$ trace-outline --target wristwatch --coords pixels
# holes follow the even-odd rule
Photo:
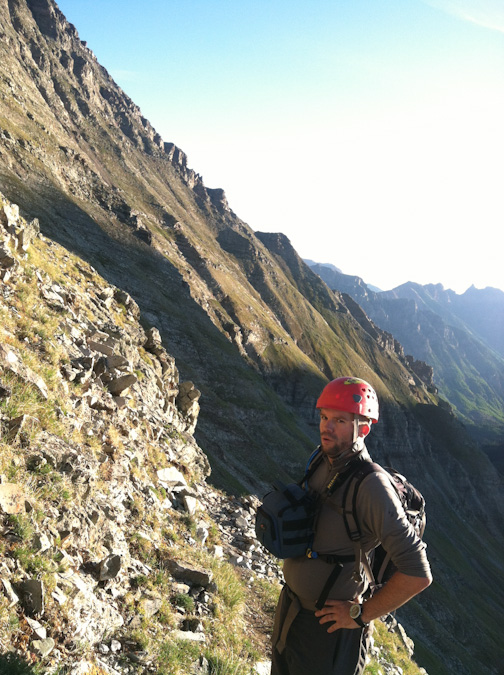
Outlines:
[[[351,605],[349,613],[351,618],[360,626],[364,628],[369,625],[363,621],[361,616],[362,614],[363,608],[362,604],[359,603]]]

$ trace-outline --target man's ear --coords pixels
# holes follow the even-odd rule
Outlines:
[[[370,430],[370,426],[367,424],[363,424],[359,425],[359,437],[365,437],[369,434]]]

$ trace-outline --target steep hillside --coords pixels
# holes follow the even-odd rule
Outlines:
[[[1,574],[3,594],[0,599],[0,673],[132,673],[185,674],[205,660],[214,667],[222,662],[244,674],[265,654],[265,637],[258,622],[239,633],[248,622],[247,600],[268,621],[272,600],[262,579],[268,578],[272,591],[278,571],[267,559],[247,557],[250,592],[246,587],[238,566],[231,565],[249,540],[250,503],[234,501],[211,489],[204,481],[209,472],[208,460],[192,436],[197,421],[199,393],[191,382],[180,382],[174,358],[166,352],[155,328],[146,333],[139,323],[140,309],[127,293],[110,285],[88,264],[45,238],[37,238],[37,225],[20,221],[15,208],[0,200],[2,248],[0,314],[0,470]],[[234,523],[240,515],[244,523],[239,530]]]
[[[229,497],[206,484],[210,465],[193,437],[199,410],[199,392],[191,382],[181,382],[173,357],[165,350],[157,329],[143,330],[139,307],[124,290],[111,286],[86,262],[39,234],[37,221],[23,222],[16,207],[0,196],[0,578],[0,674],[5,675],[148,675],[213,675],[217,674],[257,675],[268,671],[269,638],[281,574],[280,565],[258,547],[253,532],[256,497]],[[411,657],[411,642],[400,632],[390,637],[379,621],[369,669],[403,667],[411,675],[421,675]]]
[[[393,396],[372,370],[380,349],[370,341],[363,351],[360,338],[368,338],[340,301],[342,309],[329,324],[288,278],[256,235],[229,209],[222,190],[207,190],[200,176],[188,168],[186,156],[171,143],[164,143],[130,100],[118,88],[51,1],[3,2],[0,123],[1,179],[5,195],[20,205],[25,215],[40,218],[42,231],[89,260],[112,283],[125,288],[143,308],[145,320],[157,326],[187,379],[197,379],[205,402],[197,435],[212,460],[215,481],[230,488],[251,487],[266,483],[278,462],[283,470],[297,470],[303,463],[307,448],[317,440],[313,428],[313,403],[324,381],[334,373],[357,371],[374,382],[384,397],[392,400]],[[403,368],[397,386],[408,406],[410,372]],[[413,394],[417,400],[425,396],[421,389]],[[247,448],[245,455],[234,452],[239,447]]]
[[[164,143],[139,110],[116,85],[51,0],[0,0],[0,188],[30,222],[36,217],[49,250],[55,241],[93,267],[107,288],[120,289],[141,312],[142,329],[154,342],[142,348],[159,358],[162,346],[175,358],[181,381],[190,381],[187,393],[198,398],[201,407],[195,440],[210,460],[213,485],[234,494],[259,493],[274,479],[297,475],[317,439],[314,400],[328,378],[350,372],[368,379],[377,389],[382,405],[381,421],[369,439],[375,459],[397,466],[411,477],[428,499],[430,521],[427,535],[437,583],[402,614],[430,673],[496,673],[503,653],[496,627],[503,599],[500,587],[503,529],[501,485],[488,460],[471,442],[447,406],[437,398],[428,366],[407,358],[395,335],[378,328],[350,295],[335,294],[303,264],[284,236],[255,233],[232,212],[222,190],[206,188],[201,177],[189,168],[185,155],[172,143]],[[149,396],[170,412],[176,387],[158,392],[153,371],[144,368],[135,355],[131,386],[153,379]],[[76,336],[87,351],[108,333],[101,324],[95,337],[85,332]],[[154,424],[153,453],[166,433],[164,417]],[[66,275],[58,274],[51,292],[61,297]],[[87,353],[81,356],[92,360],[92,372],[107,365]],[[138,524],[131,508],[120,517]],[[79,365],[78,372],[91,370],[90,360]],[[167,356],[166,370],[177,379]],[[2,218],[8,229],[10,206]],[[10,257],[9,244],[5,250],[6,271]],[[45,338],[25,337],[39,345]],[[20,353],[23,336],[15,344]],[[98,411],[104,404],[97,394]]]

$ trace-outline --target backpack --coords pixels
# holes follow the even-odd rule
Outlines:
[[[258,508],[256,516],[255,531],[258,540],[266,549],[276,557],[282,559],[303,556],[311,546],[315,531],[315,519],[317,511],[317,500],[299,484],[289,484],[275,483],[272,491],[265,495],[262,503]]]
[[[265,548],[276,557],[282,559],[301,556],[305,555],[312,545],[315,529],[315,522],[318,511],[318,496],[308,491],[307,482],[317,467],[321,457],[313,462],[318,450],[313,453],[308,461],[304,476],[299,482],[286,485],[280,482],[273,483],[273,489],[264,496],[262,503],[257,509],[255,525],[256,537]]]
[[[388,554],[380,544],[374,551],[372,566],[360,548],[361,530],[356,511],[356,499],[361,482],[371,472],[386,472],[401,501],[407,517],[421,539],[425,528],[425,501],[421,493],[403,476],[393,468],[381,466],[368,461],[356,460],[330,485],[323,496],[308,492],[308,479],[314,472],[323,456],[317,448],[308,461],[304,477],[297,483],[290,484],[274,483],[272,491],[266,494],[257,510],[255,528],[256,535],[260,543],[271,553],[280,559],[305,555],[310,558],[320,558],[335,565],[316,604],[317,608],[322,607],[341,570],[344,563],[356,561],[356,573],[360,574],[361,563],[366,571],[372,592],[390,578],[396,569]],[[323,501],[350,477],[343,496],[343,516],[347,533],[356,548],[356,555],[348,556],[326,555],[320,556],[312,548],[317,516]]]
[[[317,448],[308,461],[304,476],[298,483],[284,484],[278,481],[273,484],[273,489],[264,496],[262,503],[257,509],[255,525],[256,537],[265,548],[276,557],[282,559],[302,556],[317,557],[317,553],[312,550],[312,546],[317,518],[322,502],[356,470],[353,464],[332,483],[323,495],[308,491],[308,480],[314,472],[322,459],[322,455]],[[348,561],[349,556],[344,556],[344,562]]]
[[[363,461],[346,486],[343,498],[343,516],[347,533],[354,544],[359,544],[362,534],[356,511],[356,503],[358,490],[363,479],[372,472],[381,472],[386,474],[390,480],[401,502],[408,520],[413,527],[418,537],[422,539],[425,529],[426,523],[425,500],[421,492],[410,483],[405,477],[392,467],[383,467],[379,464]],[[373,561],[370,567],[364,555],[363,564],[368,575],[371,586],[375,588],[386,583],[397,569],[386,551],[380,543],[374,550]]]

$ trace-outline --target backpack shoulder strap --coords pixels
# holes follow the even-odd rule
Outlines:
[[[307,487],[307,483],[309,479],[313,474],[319,465],[322,460],[323,453],[319,445],[315,450],[310,456],[307,462],[304,475],[299,482],[298,480],[298,485]]]
[[[356,507],[358,490],[365,477],[371,473],[376,472],[383,471],[383,468],[378,464],[368,461],[363,461],[346,486],[343,498],[343,517],[347,533],[354,546],[355,554],[355,563],[354,578],[359,581],[363,580],[361,570],[363,568],[370,584],[371,594],[376,590],[377,585],[367,556],[363,551],[360,544],[362,533],[357,513]]]
[[[356,507],[358,490],[364,478],[371,473],[380,471],[384,471],[382,467],[375,463],[367,461],[363,461],[346,486],[343,498],[343,516],[346,530],[348,535],[352,542],[358,542],[361,538],[362,534],[360,524],[358,519]]]

